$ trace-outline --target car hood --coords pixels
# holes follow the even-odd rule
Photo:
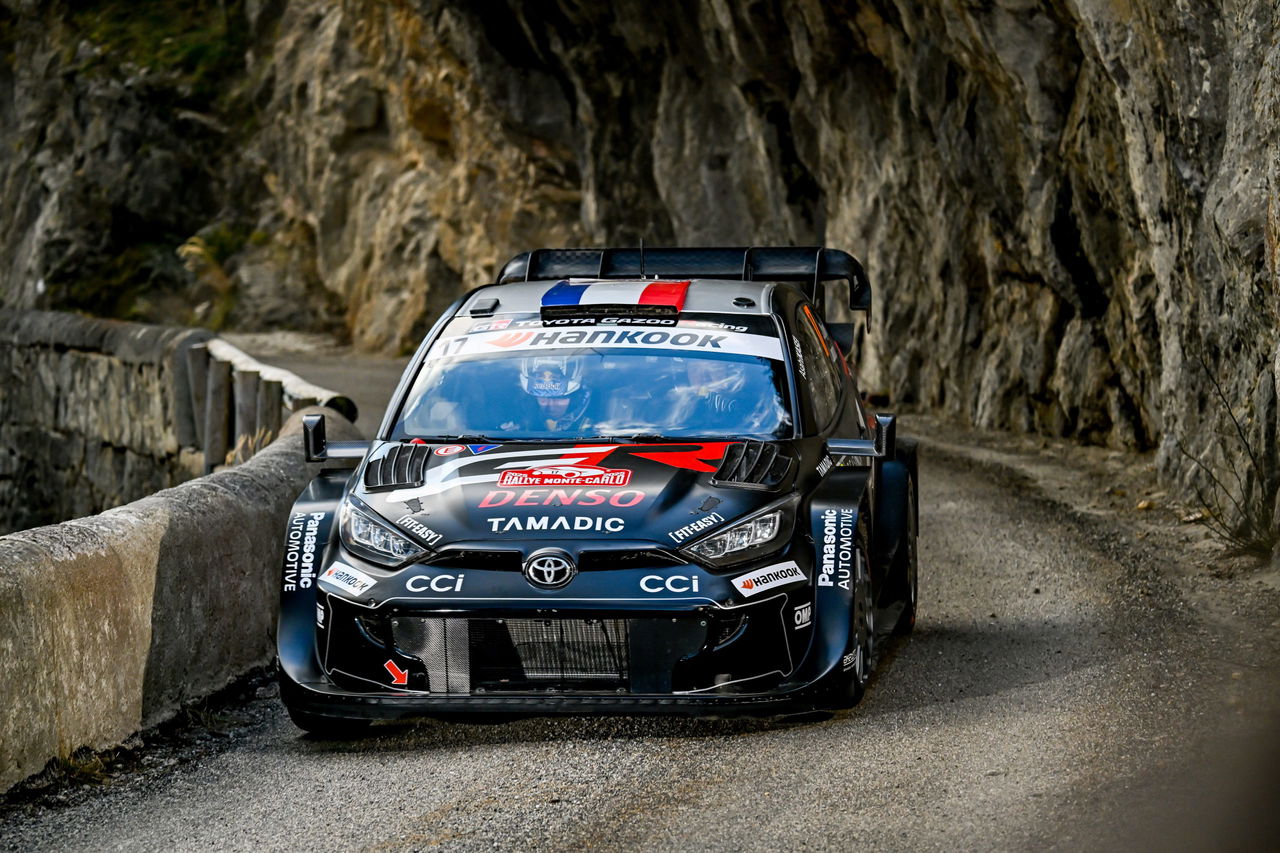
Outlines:
[[[656,542],[669,548],[680,547],[778,498],[789,486],[793,465],[786,445],[743,442],[553,444],[549,443],[441,444],[382,442],[374,444],[353,493],[358,499],[410,536],[435,549],[464,541],[528,551],[521,543],[535,545],[576,540]],[[788,474],[773,483],[725,482],[735,459],[750,458],[754,447],[779,460],[770,467]]]

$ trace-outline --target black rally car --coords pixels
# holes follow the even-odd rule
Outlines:
[[[326,444],[321,417],[306,423],[307,457],[340,466],[324,470],[296,501],[287,526],[278,643],[282,697],[295,723],[314,732],[351,733],[372,719],[465,712],[774,713],[854,705],[860,699],[875,659],[877,636],[912,629],[916,598],[915,449],[895,439],[893,417],[866,415],[845,358],[854,326],[825,323],[824,292],[846,282],[850,309],[868,311],[871,291],[858,261],[840,250],[809,248],[691,249],[533,250],[509,261],[496,283],[473,290],[446,312],[415,353],[373,442]]]

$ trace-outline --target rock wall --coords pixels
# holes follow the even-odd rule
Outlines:
[[[135,233],[205,236],[206,262],[186,281],[153,265],[154,292],[182,292],[238,325],[339,323],[362,348],[395,351],[411,347],[431,317],[464,288],[486,281],[507,255],[533,246],[581,243],[827,243],[864,257],[878,296],[858,364],[867,389],[982,426],[1040,431],[1121,447],[1158,450],[1162,474],[1187,494],[1201,486],[1215,501],[1271,519],[1276,493],[1277,304],[1280,233],[1280,14],[1271,0],[1123,0],[869,1],[865,2],[619,0],[613,4],[279,0],[222,4],[221,37],[243,59],[203,70],[139,55],[110,23],[120,3],[91,3],[92,14],[5,0],[0,26],[9,62],[0,65],[0,185],[20,203],[0,214],[0,241],[6,248],[0,295],[6,304],[67,304],[73,283],[113,263]],[[172,38],[209,38],[209,14]],[[128,304],[144,314],[164,307],[142,294]],[[214,96],[191,81],[220,79]]]
[[[210,337],[208,332],[93,319],[49,312],[13,312],[0,318],[0,533],[85,516],[131,501],[200,475],[204,458],[188,447],[196,442],[181,429],[191,424],[189,397],[185,380],[185,347]]]

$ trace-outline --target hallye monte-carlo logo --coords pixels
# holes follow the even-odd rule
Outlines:
[[[529,469],[504,471],[497,482],[499,486],[624,486],[630,482],[632,471],[625,469],[612,469],[588,465],[548,465]]]

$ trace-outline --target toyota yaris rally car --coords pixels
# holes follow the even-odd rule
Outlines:
[[[855,327],[825,322],[825,298],[844,281],[851,310],[869,310],[871,291],[858,261],[842,251],[808,248],[533,250],[509,261],[496,284],[476,288],[444,312],[411,361],[372,443],[326,442],[322,417],[310,416],[304,427],[308,459],[330,463],[297,500],[287,523],[278,644],[282,698],[298,726],[322,734],[350,733],[374,719],[465,713],[779,713],[850,706],[861,699],[882,636],[912,629],[917,604],[915,448],[896,439],[892,416],[866,414],[846,360]]]

